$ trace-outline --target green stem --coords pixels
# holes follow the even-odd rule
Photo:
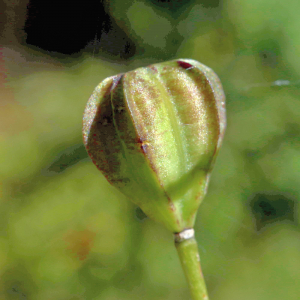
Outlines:
[[[188,283],[193,300],[208,300],[208,297],[205,283],[200,264],[200,260],[197,243],[194,237],[193,237],[180,242],[175,242],[175,244],[181,263],[183,269]]]

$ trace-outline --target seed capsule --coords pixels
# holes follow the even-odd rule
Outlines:
[[[126,73],[107,78],[98,85],[87,103],[83,120],[83,131],[84,143],[88,153],[99,170],[103,173],[107,180],[140,207],[150,217],[162,223],[173,232],[180,232],[185,229],[193,227],[197,210],[206,192],[209,176],[223,137],[225,128],[225,98],[220,81],[217,76],[212,70],[196,61],[188,59],[181,59],[152,65]]]

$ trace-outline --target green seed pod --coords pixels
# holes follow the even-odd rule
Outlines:
[[[173,232],[180,232],[185,229],[193,227],[197,210],[206,192],[209,176],[223,137],[225,128],[225,98],[220,81],[215,73],[209,68],[196,61],[188,59],[180,59],[153,65],[126,73],[117,75],[106,79],[98,85],[89,100],[84,113],[83,126],[84,143],[88,153],[94,163],[112,185],[118,189],[142,209],[149,217],[162,223]]]

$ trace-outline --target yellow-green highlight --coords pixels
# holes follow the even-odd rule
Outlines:
[[[180,260],[183,269],[188,283],[193,300],[209,300],[208,296],[204,278],[202,272],[200,263],[200,259],[197,242],[194,237],[180,242],[175,242],[175,244]]]

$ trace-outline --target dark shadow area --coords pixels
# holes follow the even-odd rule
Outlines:
[[[295,212],[297,203],[292,199],[284,195],[280,194],[274,194],[258,193],[251,199],[249,204],[256,223],[256,229],[259,231],[266,226],[279,222],[288,222],[293,224],[298,225],[297,217]]]
[[[48,0],[40,1],[34,0],[30,0],[27,9],[27,18],[24,28],[27,37],[26,42],[27,45],[36,47],[40,50],[44,51],[53,56],[62,58],[66,55],[71,55],[75,57],[79,57],[82,51],[89,52],[95,54],[101,52],[104,56],[108,54],[111,58],[118,59],[126,59],[134,55],[134,44],[124,31],[119,27],[111,16],[106,13],[103,1],[72,1],[68,0],[63,2],[56,0],[52,1]]]
[[[180,13],[189,6],[195,2],[192,0],[149,0],[150,3],[157,7],[162,9],[167,10],[171,13],[176,16],[176,14]],[[204,7],[209,8],[219,7],[220,5],[221,0],[200,0],[202,1],[198,1],[198,4]]]

